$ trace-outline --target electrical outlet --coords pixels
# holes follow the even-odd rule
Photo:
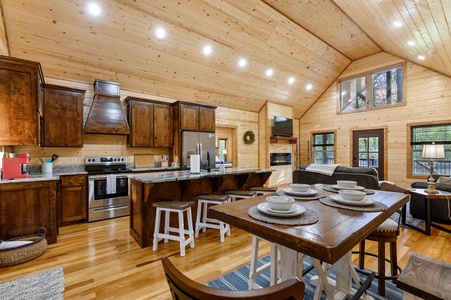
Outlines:
[[[77,158],[76,157],[72,157],[72,162],[73,164],[77,163]]]

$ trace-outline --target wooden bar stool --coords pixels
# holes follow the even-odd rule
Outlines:
[[[158,250],[158,242],[164,239],[164,243],[166,243],[170,240],[179,241],[180,245],[180,255],[185,257],[185,248],[189,243],[191,248],[194,248],[194,235],[192,218],[191,207],[195,205],[193,201],[164,201],[154,203],[152,207],[156,207],[155,226],[153,244],[153,251]],[[173,212],[178,213],[179,228],[170,227],[170,213]],[[165,218],[164,233],[159,233],[161,215],[162,212],[165,212]],[[188,229],[186,230],[184,226],[184,220],[183,213],[186,212],[187,216]],[[178,233],[178,235],[170,234],[170,232]],[[185,235],[188,235],[188,239],[185,239]]]
[[[235,190],[231,191],[227,191],[227,194],[231,197],[230,201],[232,202],[236,200],[237,199],[243,199],[251,197],[255,197],[257,194],[257,192],[255,191],[248,191],[238,190]]]
[[[276,193],[278,188],[276,187],[252,187],[251,186],[250,191],[255,191],[257,192],[257,196],[260,195],[262,195],[270,193]]]
[[[220,233],[220,241],[224,243],[224,235],[230,236],[230,228],[229,224],[223,222],[218,220],[207,217],[207,211],[209,205],[219,205],[225,203],[230,199],[230,195],[200,195],[195,197],[198,199],[197,210],[196,222],[195,233],[195,237],[198,238],[200,229],[204,232],[206,231],[206,228],[219,229]]]

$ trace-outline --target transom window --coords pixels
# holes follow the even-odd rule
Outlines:
[[[403,103],[403,66],[401,65],[375,72],[366,73],[356,77],[342,80],[339,83],[340,112],[349,112],[393,105]]]
[[[441,124],[439,125],[411,126],[410,128],[411,166],[411,175],[426,175],[430,173],[430,168],[429,159],[421,157],[424,144],[430,144],[434,142],[437,144],[444,144],[446,159],[438,159],[434,160],[434,174],[436,175],[451,176],[451,124]]]
[[[313,159],[315,164],[334,164],[334,159],[335,151],[334,153],[335,137],[335,132],[326,132],[324,133],[317,133],[313,134],[313,141],[312,145],[313,151]]]

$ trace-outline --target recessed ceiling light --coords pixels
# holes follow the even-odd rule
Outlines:
[[[306,88],[307,90],[311,90],[313,87],[313,85],[311,84],[307,84]]]
[[[288,80],[288,82],[290,85],[294,83],[295,82],[295,78],[294,77],[290,77]]]
[[[90,3],[88,6],[88,11],[93,15],[99,15],[101,11],[100,6],[95,3]]]
[[[410,46],[415,46],[415,42],[413,41],[407,41],[407,44]]]
[[[399,21],[395,21],[394,20],[393,25],[397,27],[401,27],[404,25]]]
[[[212,52],[212,47],[209,45],[205,45],[203,48],[203,54],[206,55],[210,55]]]
[[[420,54],[417,58],[421,60],[425,60],[425,56],[421,55]]]
[[[272,76],[274,72],[273,69],[270,68],[266,70],[265,73],[267,77],[271,77]]]
[[[158,39],[163,39],[166,35],[166,31],[162,28],[160,27],[156,29],[155,34]]]
[[[238,62],[238,66],[241,68],[245,67],[247,64],[247,60],[245,58],[241,58]]]

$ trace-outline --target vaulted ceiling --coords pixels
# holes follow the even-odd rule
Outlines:
[[[97,79],[117,81],[125,89],[184,100],[257,112],[268,101],[293,107],[295,118],[300,118],[352,61],[383,51],[451,76],[451,0],[204,0],[0,0],[9,55],[40,62],[46,77],[93,83]],[[87,8],[90,3],[98,3],[100,15],[92,15]],[[160,27],[166,30],[165,38],[156,38],[155,31]],[[213,50],[210,55],[202,54],[202,48],[209,44]],[[241,69],[238,65],[239,58],[247,58],[247,65]],[[265,73],[269,67],[274,71],[269,78]],[[288,84],[289,77],[294,77],[294,83]],[[400,27],[393,25],[395,21],[400,22]],[[421,54],[425,59],[418,59]]]

